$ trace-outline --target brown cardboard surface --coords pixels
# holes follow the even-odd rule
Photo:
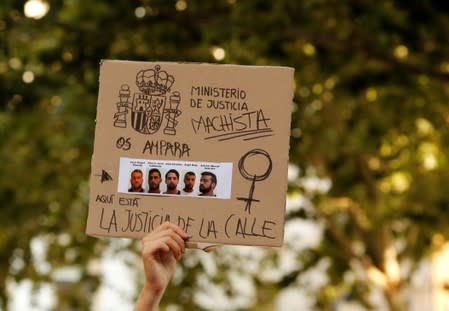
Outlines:
[[[284,67],[224,65],[196,63],[142,62],[107,60],[101,62],[94,150],[92,160],[90,198],[86,234],[97,236],[140,238],[167,219],[180,226],[191,236],[190,245],[232,244],[270,246],[281,246],[283,241],[290,126],[293,91],[293,68]],[[179,195],[149,194],[149,170],[156,167],[162,174],[161,188],[166,191],[165,174],[170,169],[176,169],[180,175],[178,189],[184,188],[184,173],[192,170],[196,176],[193,196]],[[217,179],[213,197],[198,196],[201,174],[204,170],[214,173]],[[127,192],[131,186],[131,174],[136,168],[142,172],[143,192]],[[211,176],[203,176],[206,181],[203,190],[209,190]]]

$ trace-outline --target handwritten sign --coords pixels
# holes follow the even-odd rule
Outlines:
[[[271,246],[281,246],[283,241],[284,215],[287,186],[287,173],[291,110],[293,93],[293,69],[285,67],[222,65],[188,63],[152,62],[139,62],[104,60],[101,64],[94,151],[92,159],[91,188],[86,233],[97,236],[140,238],[164,222],[169,221],[179,225],[192,237],[189,242],[194,246],[229,244]]]

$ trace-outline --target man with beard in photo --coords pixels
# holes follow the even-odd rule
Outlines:
[[[216,175],[210,172],[205,171],[201,173],[201,176],[199,189],[201,193],[198,195],[203,196],[211,196],[215,197],[214,190],[217,184],[217,180]]]
[[[170,169],[166,174],[165,177],[165,181],[167,186],[167,190],[163,193],[166,194],[173,194],[178,195],[181,193],[180,190],[177,189],[177,186],[179,182],[179,175],[178,171],[174,169]]]
[[[161,175],[160,171],[158,169],[154,168],[149,171],[148,179],[149,189],[148,193],[155,193],[160,194],[161,190],[160,189],[160,183],[162,182]]]

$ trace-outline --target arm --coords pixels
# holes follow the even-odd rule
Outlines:
[[[172,278],[177,262],[185,251],[185,241],[188,237],[184,231],[172,223],[166,222],[142,239],[142,255],[145,273],[145,283],[136,303],[134,311],[152,311],[156,310],[167,286]]]

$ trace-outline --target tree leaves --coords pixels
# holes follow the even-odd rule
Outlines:
[[[449,193],[444,189],[448,181],[449,115],[447,100],[449,94],[448,27],[447,5],[439,1],[382,1],[378,2],[358,1],[185,1],[185,7],[177,6],[175,1],[114,1],[51,1],[49,13],[40,20],[26,18],[22,12],[22,2],[11,0],[0,4],[0,173],[0,201],[2,208],[0,239],[0,278],[4,305],[6,301],[4,286],[7,276],[47,279],[28,268],[12,274],[10,267],[11,259],[21,257],[27,265],[31,264],[30,240],[43,233],[51,236],[48,256],[53,267],[65,266],[67,248],[75,251],[78,263],[84,270],[87,262],[101,253],[104,242],[83,236],[98,86],[98,70],[101,59],[196,61],[216,62],[211,52],[216,46],[226,50],[223,62],[262,65],[281,65],[294,67],[296,80],[290,156],[291,163],[300,167],[300,178],[305,179],[312,168],[316,177],[330,179],[332,186],[327,193],[309,193],[304,183],[292,185],[291,190],[309,197],[317,209],[315,214],[301,210],[289,216],[326,219],[326,234],[321,246],[309,252],[317,263],[319,256],[330,258],[331,291],[348,287],[340,276],[354,268],[348,263],[360,256],[384,272],[386,250],[400,240],[397,260],[417,260],[430,253],[435,236],[447,237],[449,233],[445,213],[449,203]],[[89,298],[97,282],[85,272],[78,293],[61,292],[68,308],[88,309],[75,301],[84,295]],[[359,287],[356,279],[350,292],[362,300],[370,285]],[[188,277],[182,286],[193,286],[198,268],[186,269]],[[284,275],[280,285],[294,286],[295,274]],[[333,295],[318,296],[317,304],[325,309]],[[56,242],[61,234],[73,236],[68,245],[61,245]],[[350,251],[341,252],[342,244]]]

